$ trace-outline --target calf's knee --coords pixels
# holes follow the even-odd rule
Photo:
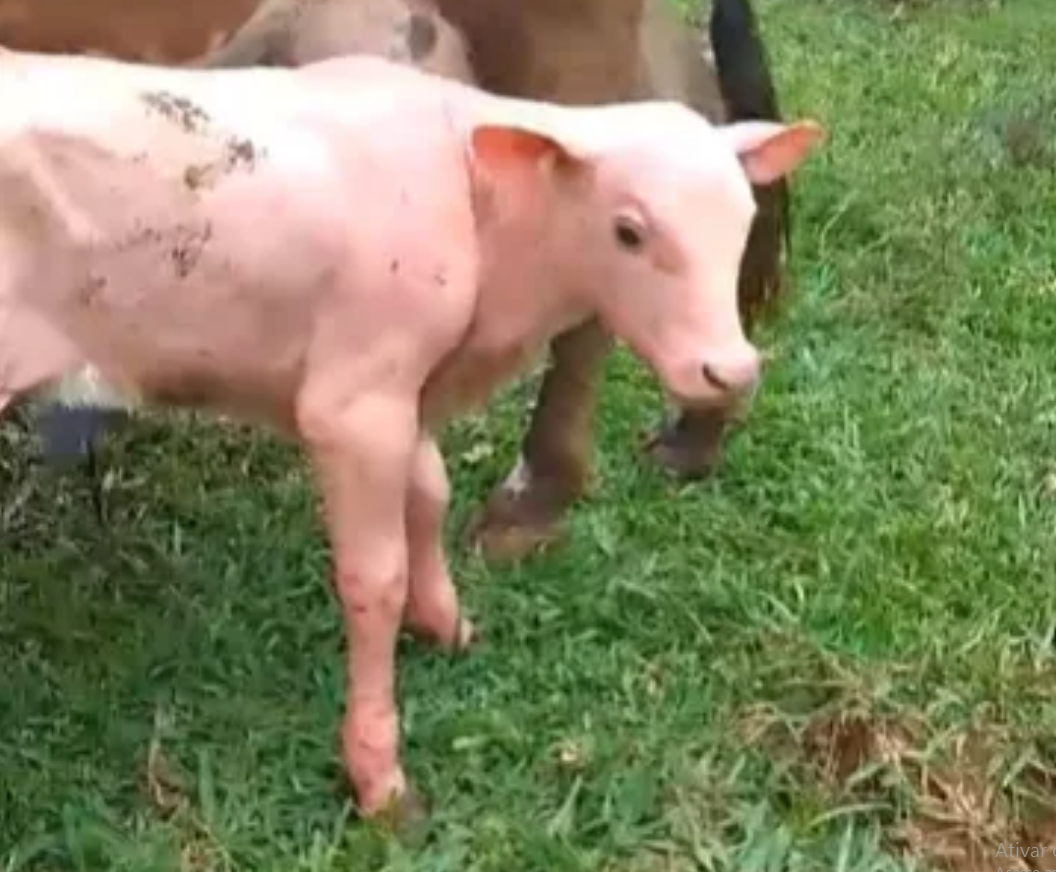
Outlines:
[[[336,576],[336,586],[347,617],[355,623],[377,621],[400,621],[408,590],[408,573],[406,564],[385,565],[357,567],[353,569],[338,569]]]

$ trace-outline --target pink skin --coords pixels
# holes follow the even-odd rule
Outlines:
[[[505,99],[377,59],[344,58],[294,70],[185,71],[92,59],[3,53],[0,62],[5,107],[0,136],[0,403],[91,365],[132,402],[195,406],[265,423],[301,441],[315,468],[348,636],[348,699],[342,733],[345,760],[363,813],[376,814],[408,792],[399,754],[395,645],[401,623],[453,650],[468,644],[473,630],[460,613],[441,538],[449,484],[432,433],[453,415],[484,402],[558,332],[595,314],[641,355],[680,402],[714,403],[753,388],[760,359],[742,333],[736,306],[736,271],[754,206],[747,186],[792,172],[822,136],[816,124],[758,124],[716,128],[677,103],[572,109]]]

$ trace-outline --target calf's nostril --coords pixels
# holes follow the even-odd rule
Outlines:
[[[732,384],[711,364],[706,362],[701,365],[701,370],[703,377],[712,387],[725,392],[732,390]]]

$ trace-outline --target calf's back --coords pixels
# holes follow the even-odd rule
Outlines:
[[[445,334],[444,318],[459,318],[473,300],[404,299],[392,294],[412,284],[389,280],[392,262],[409,271],[470,270],[473,228],[463,156],[441,101],[428,93],[427,79],[403,79],[401,68],[343,59],[317,69],[228,71],[223,74],[168,70],[78,58],[7,54],[0,58],[0,79],[8,104],[0,141],[0,242],[23,269],[9,269],[0,294],[0,348],[17,361],[38,354],[12,327],[35,318],[68,341],[62,353],[20,370],[57,378],[75,362],[95,364],[108,380],[134,397],[174,404],[211,405],[288,426],[291,402],[321,325],[355,307],[350,325],[397,323]],[[34,388],[8,378],[0,394]],[[368,337],[347,336],[347,348],[365,347]],[[403,128],[409,117],[416,125],[413,139]]]

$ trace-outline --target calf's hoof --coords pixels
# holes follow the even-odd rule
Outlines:
[[[466,532],[467,545],[482,554],[488,562],[501,563],[517,562],[554,544],[564,537],[563,518],[567,503],[532,489],[517,492],[502,486],[494,492],[483,509],[471,523]]]
[[[441,642],[442,647],[451,653],[462,653],[472,646],[479,640],[479,632],[470,620],[460,615],[453,631],[445,642]]]
[[[357,770],[346,756],[343,780],[353,795],[355,812],[360,819],[400,833],[428,819],[429,813],[427,804],[413,785],[409,783],[400,767],[383,774],[376,771],[368,776],[368,770],[361,768]]]
[[[388,794],[380,801],[371,806],[365,805],[361,802],[358,806],[358,812],[361,818],[381,827],[399,837],[414,839],[419,837],[430,816],[428,805],[419,792],[411,786],[405,785],[401,791]]]
[[[459,614],[453,624],[449,623],[441,629],[437,627],[433,621],[426,621],[423,617],[408,613],[406,623],[412,634],[420,640],[436,646],[451,654],[461,653],[469,649],[479,639],[479,633],[471,621]]]

